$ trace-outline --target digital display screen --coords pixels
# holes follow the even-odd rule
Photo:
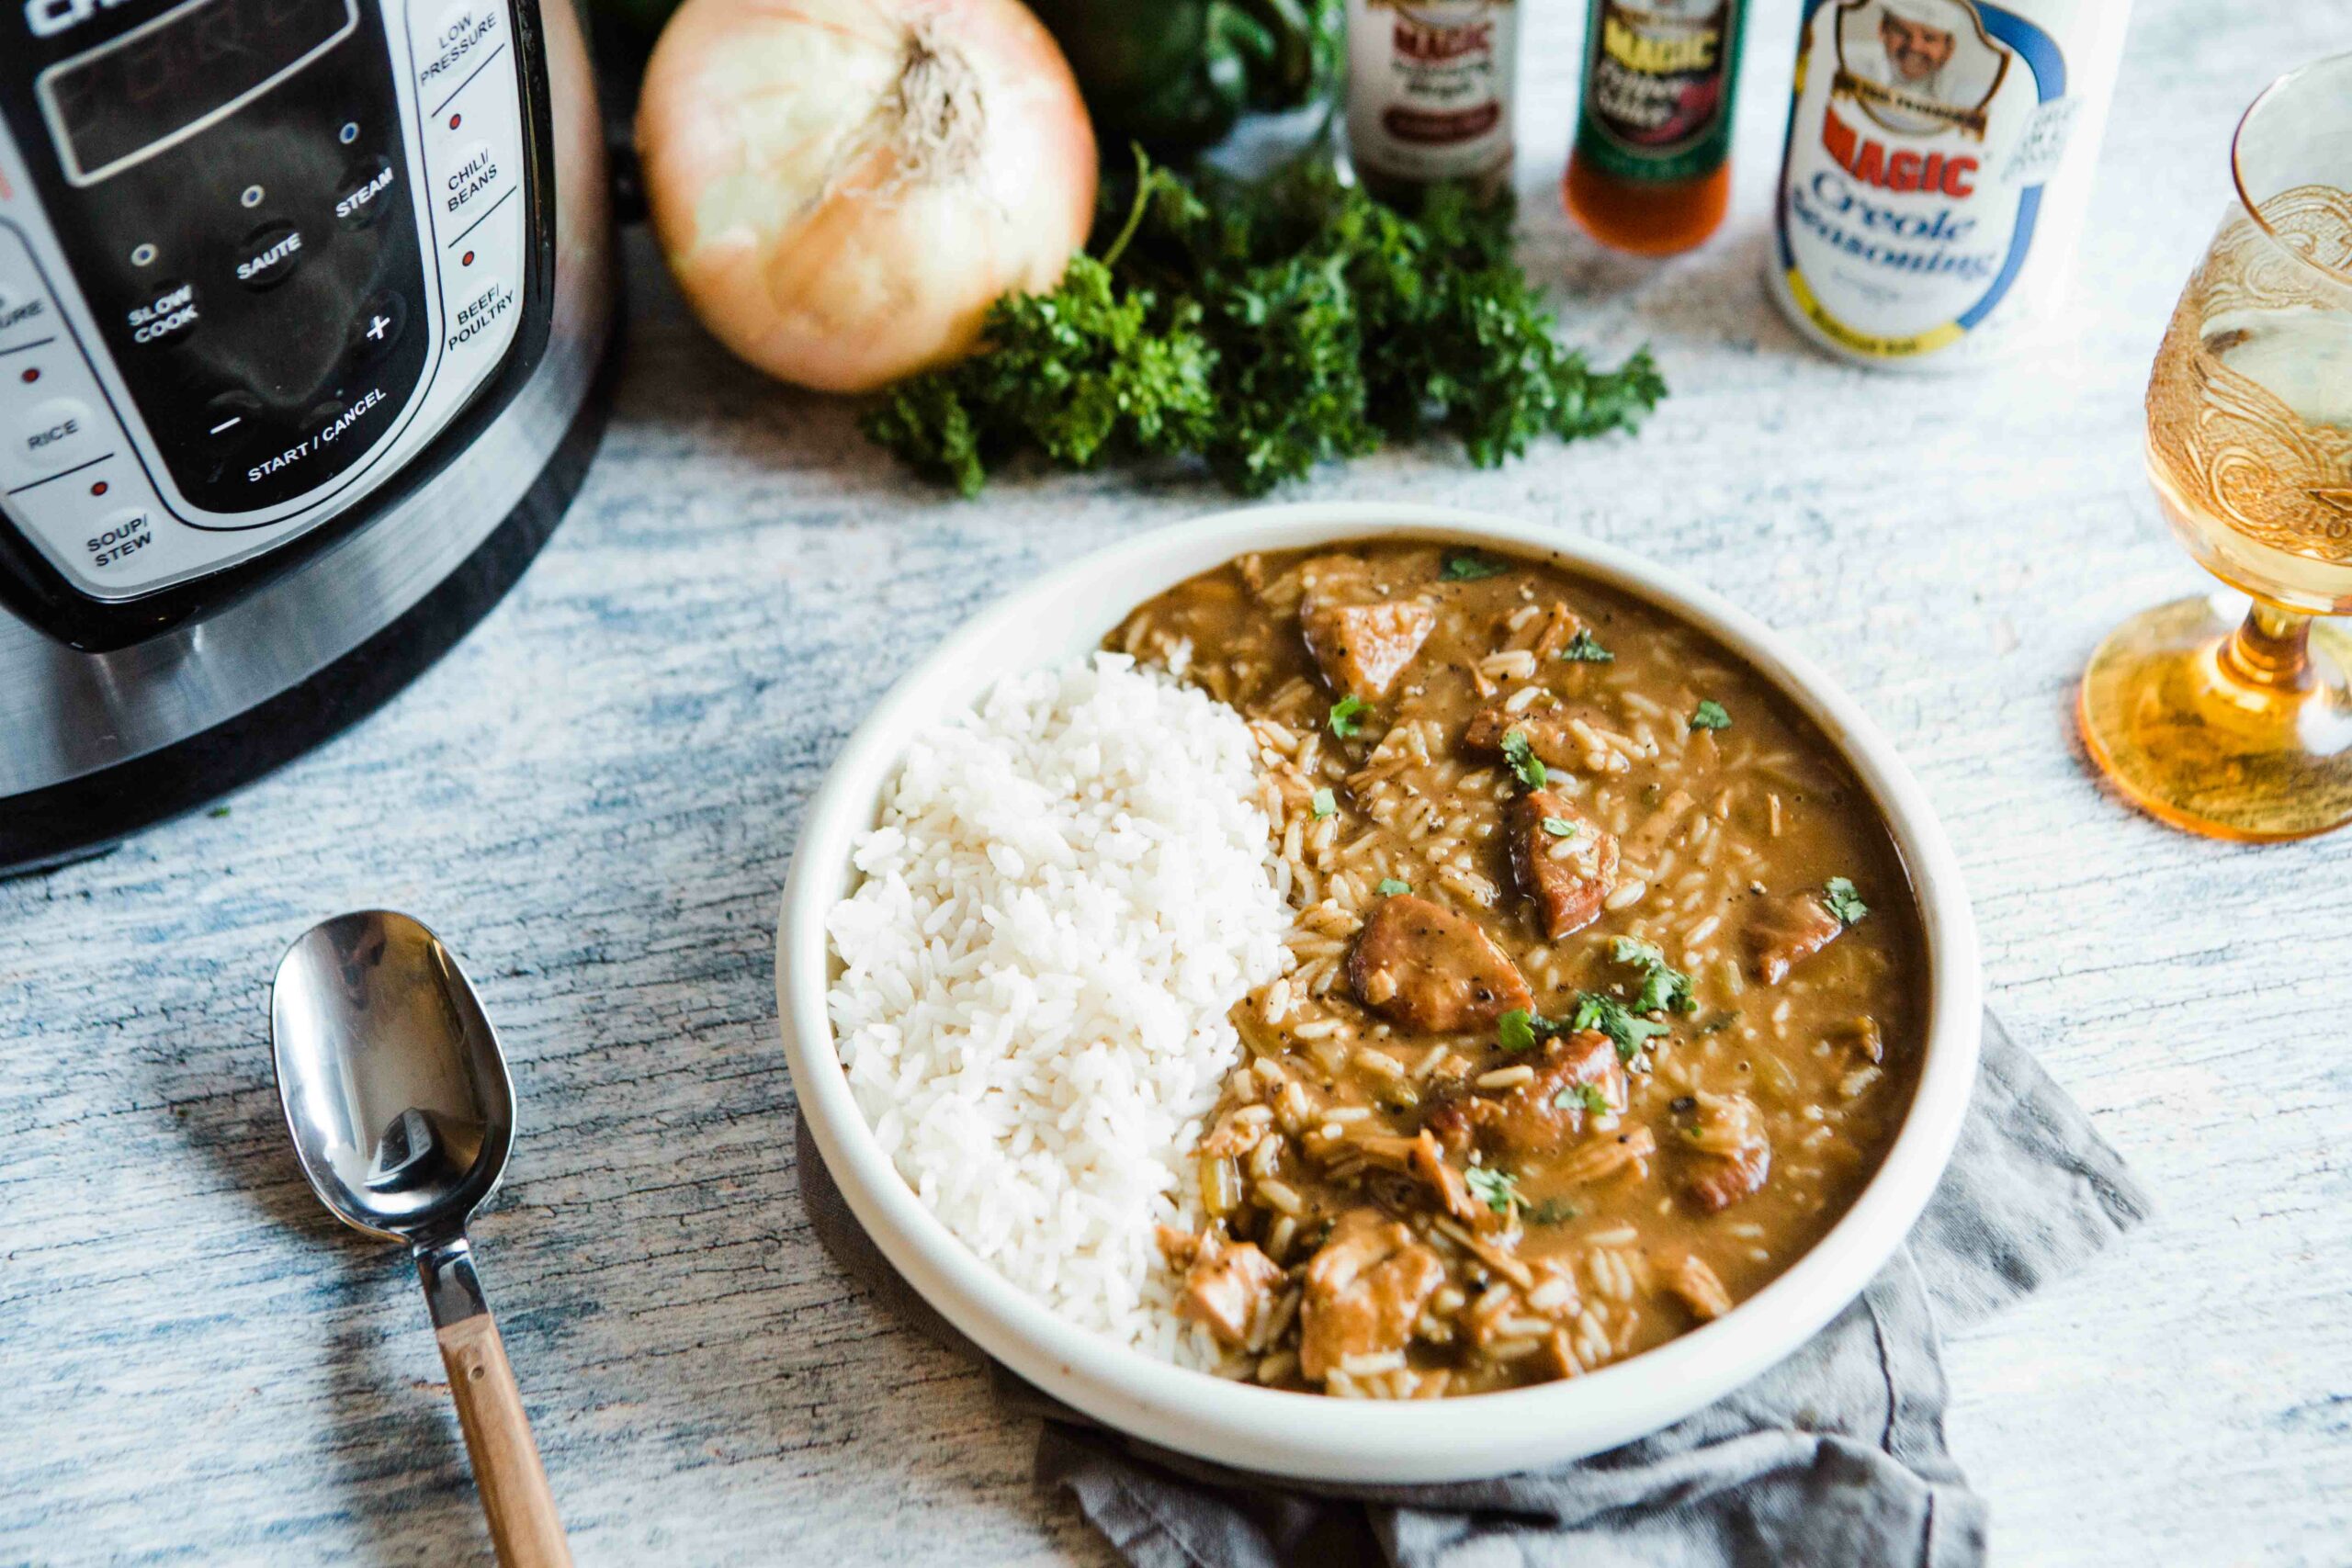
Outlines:
[[[87,186],[214,123],[288,76],[356,29],[356,0],[191,0],[116,39],[43,71],[37,85],[69,183]]]

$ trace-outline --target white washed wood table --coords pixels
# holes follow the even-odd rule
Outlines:
[[[860,444],[845,407],[775,389],[727,361],[684,315],[639,234],[628,245],[634,319],[614,427],[577,508],[509,601],[445,661],[372,721],[231,801],[88,863],[0,890],[0,1562],[443,1562],[487,1554],[433,1341],[404,1258],[336,1229],[303,1186],[284,1143],[263,1036],[267,972],[292,936],[334,909],[385,903],[435,924],[466,959],[516,1062],[525,1131],[502,1198],[475,1228],[486,1272],[582,1563],[1094,1562],[1103,1555],[1070,1508],[1029,1480],[1030,1425],[997,1411],[979,1375],[877,1313],[816,1246],[795,1190],[791,1098],[774,1033],[772,917],[801,807],[844,736],[892,676],[987,598],[1081,550],[1224,503],[1202,484],[1113,475],[1007,480],[967,504],[915,484]],[[1529,266],[1556,282],[1569,330],[1607,355],[1651,342],[1676,390],[1645,434],[1478,472],[1437,449],[1386,456],[1302,487],[1299,495],[1427,499],[1541,518],[1664,558],[1751,607],[1837,675],[1894,736],[1943,812],[1975,892],[1996,1003],[2157,1190],[2163,1212],[2120,1252],[1951,1347],[1954,1438],[2011,1563],[2346,1563],[2352,1543],[2352,837],[2255,851],[2177,837],[2120,809],[2086,776],[2067,730],[2073,678],[2105,627],[2200,580],[2158,522],[2137,471],[2138,397],[2162,322],[2226,195],[2223,151],[2235,113],[2275,72],[2352,41],[2352,7],[2145,0],[2136,19],[2086,242],[2077,337],[2034,368],[1951,383],[1867,377],[1801,350],[1757,284],[1794,24],[1792,0],[1759,5],[1751,34],[1734,220],[1704,253],[1661,267],[1603,257],[1569,232],[1549,196],[1566,146],[1581,6],[1532,6],[1524,147]]]

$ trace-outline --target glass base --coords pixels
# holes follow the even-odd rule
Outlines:
[[[2237,626],[2211,597],[2198,597],[2156,607],[2127,621],[2102,641],[2085,673],[2078,696],[2078,725],[2093,762],[2129,801],[2157,818],[2190,831],[2240,840],[2277,840],[2315,835],[2352,823],[2352,637],[2324,620],[2310,623],[2308,661],[2289,683],[2268,684],[2245,679],[2225,654]]]

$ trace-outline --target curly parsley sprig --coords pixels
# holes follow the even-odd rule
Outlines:
[[[1257,495],[1326,461],[1366,455],[1385,443],[1441,431],[1457,437],[1474,464],[1493,467],[1546,435],[1568,440],[1635,426],[1666,391],[1652,359],[1639,351],[1613,371],[1597,371],[1554,337],[1554,319],[1511,254],[1509,212],[1477,209],[1461,193],[1441,189],[1415,217],[1385,208],[1313,161],[1259,184],[1152,167],[1140,154],[1115,234],[1098,255],[1079,254],[1051,293],[1001,298],[988,313],[980,354],[898,384],[862,423],[866,434],[916,467],[977,494],[993,466],[1027,448],[1069,468],[1091,468],[1107,457],[1199,458],[1232,491]]]

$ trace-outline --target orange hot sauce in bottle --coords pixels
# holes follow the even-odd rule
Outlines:
[[[1717,228],[1728,205],[1732,114],[1747,0],[1592,0],[1577,129],[1563,187],[1567,211],[1603,245],[1644,254],[1668,255],[1697,246]]]

